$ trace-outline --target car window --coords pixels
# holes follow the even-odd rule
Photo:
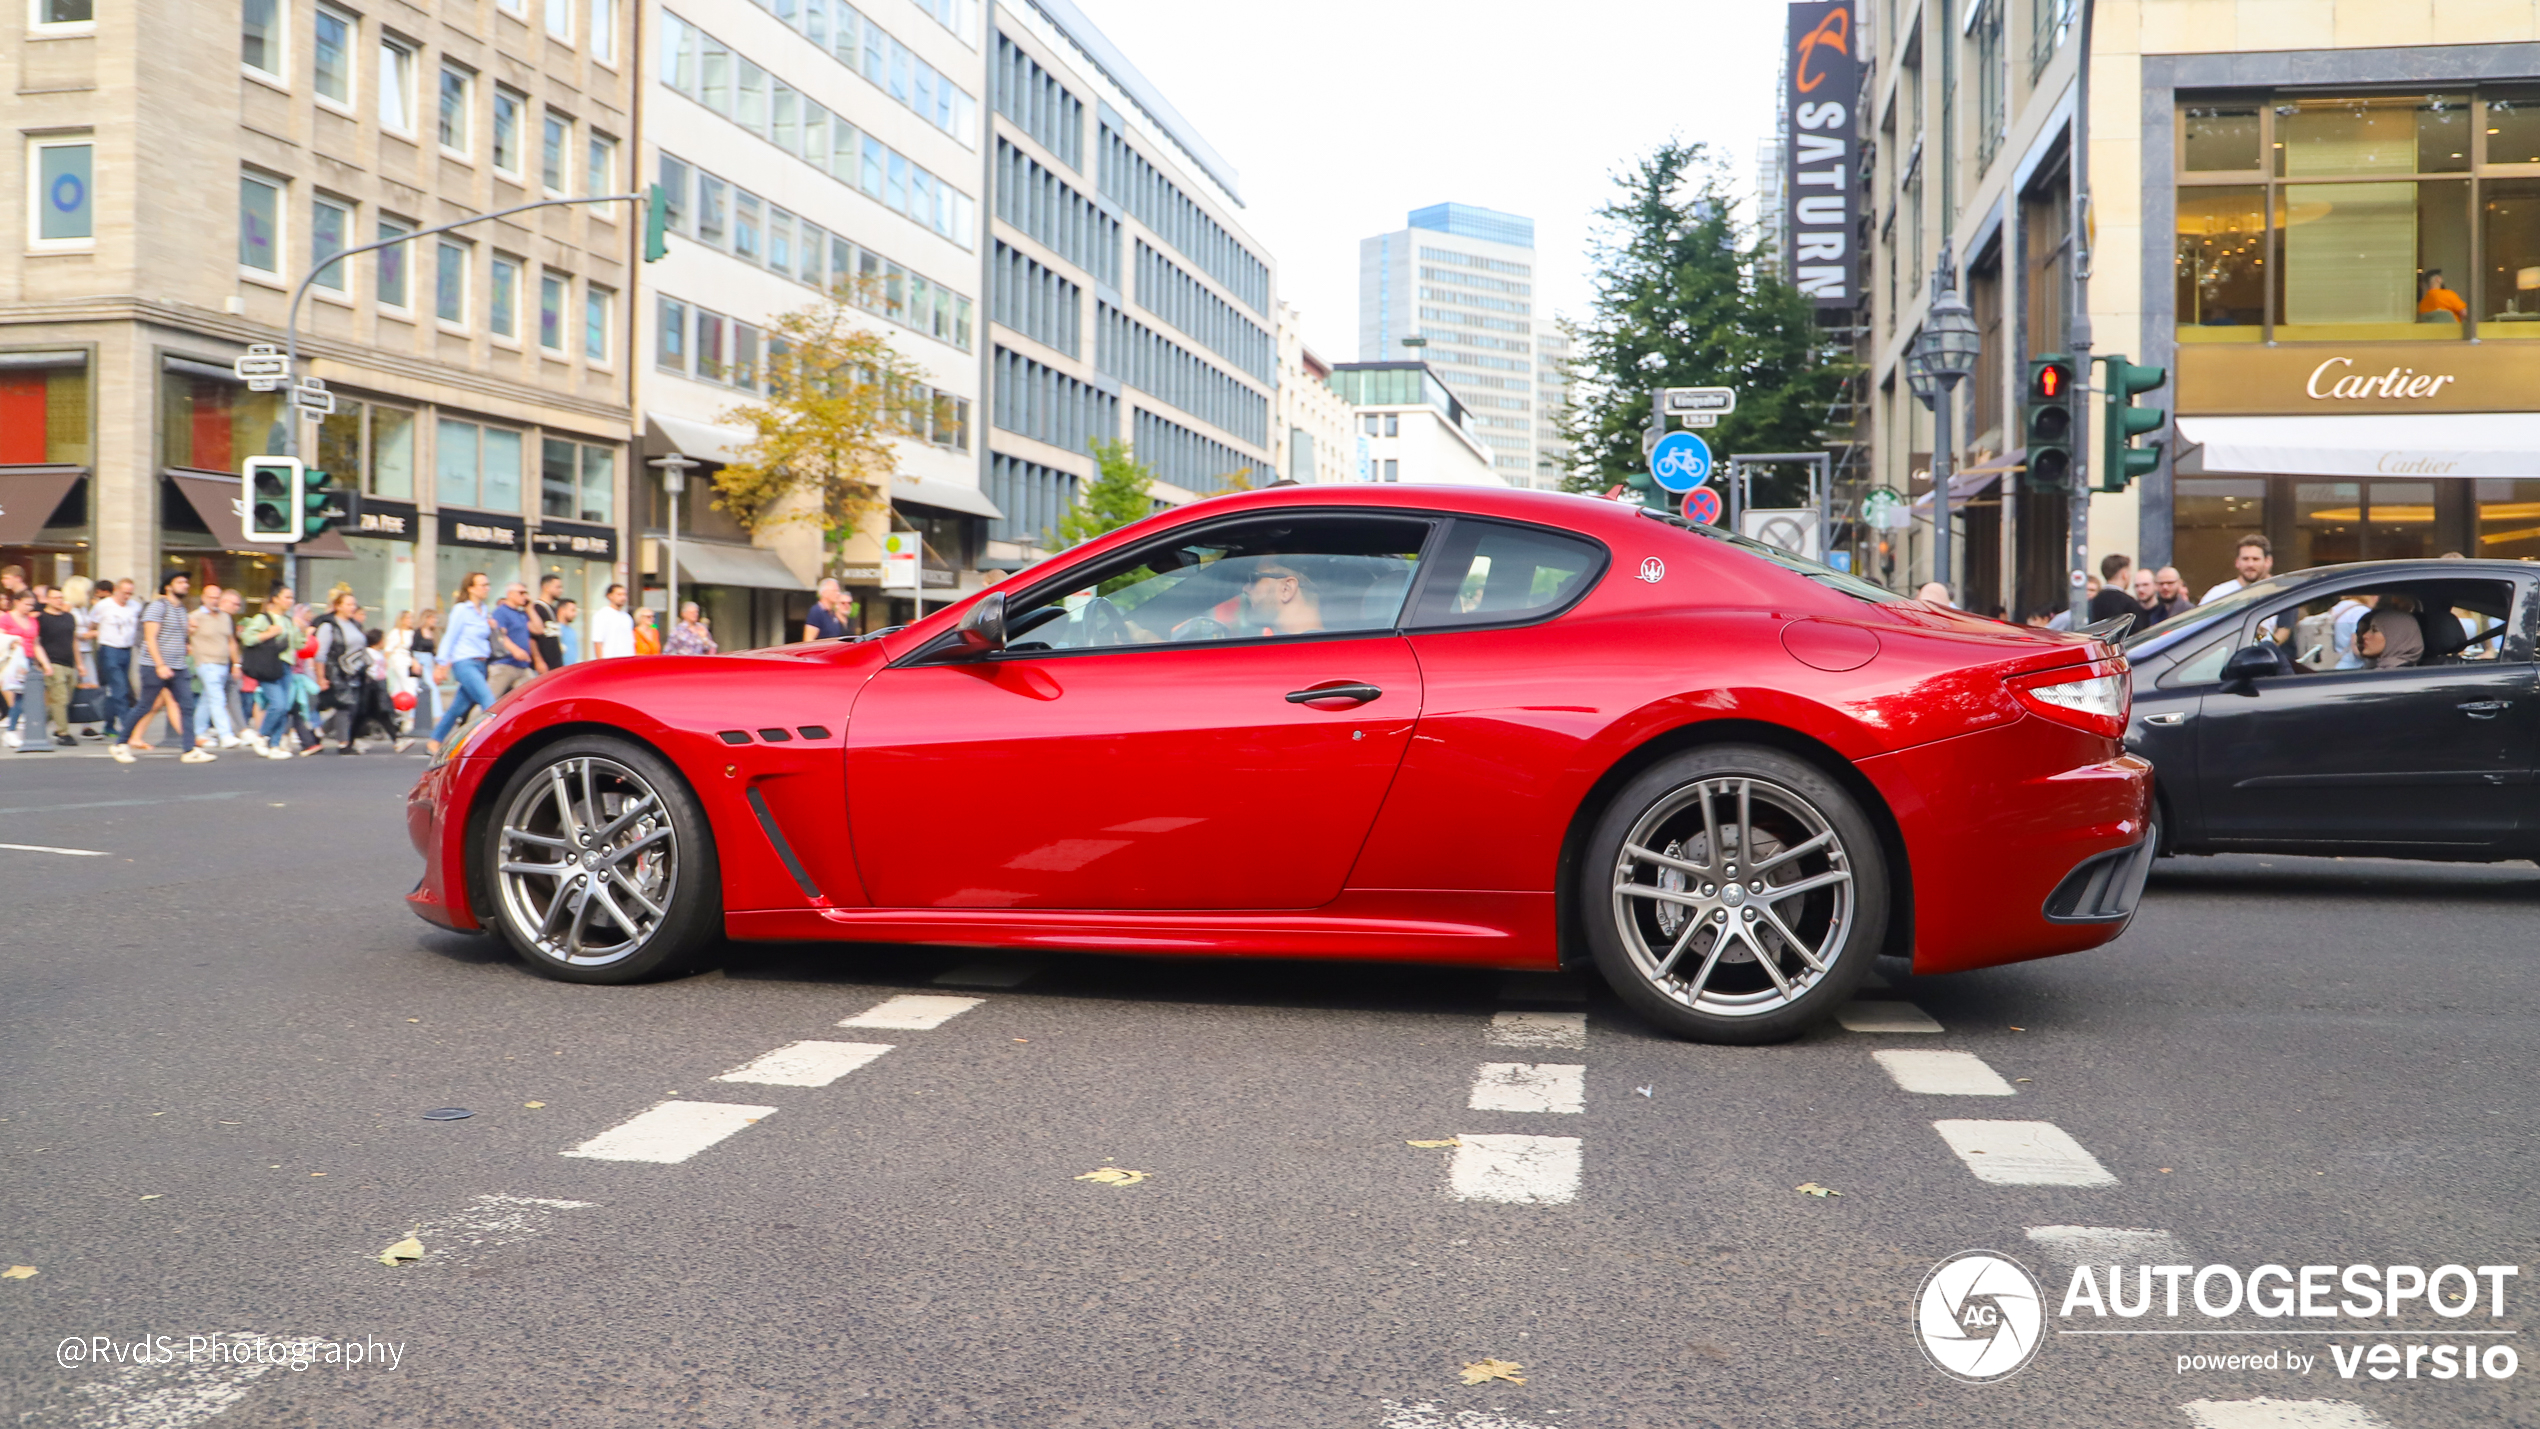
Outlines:
[[[2261,581],[2130,634],[2123,642],[2123,648],[2130,653],[2147,647],[2175,631],[2221,616],[2231,616],[2234,629],[2238,626],[2238,617],[2250,607],[2284,595],[2295,576],[2288,574]]]
[[[2224,665],[2237,642],[2237,625],[2235,621],[2227,632],[2173,666],[2156,681],[2156,688],[2171,689],[2219,682]]]
[[[1142,546],[1008,612],[1008,651],[1048,651],[1296,637],[1394,628],[1432,528],[1430,521],[1395,517],[1304,515],[1232,523]]]
[[[1420,609],[1408,624],[1421,628],[1513,623],[1548,616],[1567,607],[1591,587],[1607,562],[1602,543],[1545,528],[1507,523],[1460,519],[1448,530],[1422,592]]]
[[[2259,638],[2275,640],[2298,673],[2420,667],[2488,662],[2500,659],[2514,592],[2513,582],[2500,580],[2401,580],[2345,586],[2286,602],[2268,611],[2258,626]]]

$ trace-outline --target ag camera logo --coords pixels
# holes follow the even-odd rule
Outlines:
[[[1964,1383],[1983,1384],[2007,1379],[2033,1360],[2041,1343],[2044,1315],[2040,1283],[2020,1264],[1989,1250],[1968,1250],[1943,1260],[1926,1277],[1917,1296],[1917,1338],[1927,1358],[1943,1373]]]

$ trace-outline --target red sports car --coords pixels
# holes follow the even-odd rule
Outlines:
[[[2117,936],[2132,914],[2152,852],[2149,764],[2122,751],[2130,694],[2126,663],[2102,640],[2023,629],[1913,602],[1787,553],[1630,505],[1523,491],[1357,486],[1245,492],[1169,511],[1085,544],[901,630],[736,655],[626,659],[569,666],[512,694],[410,794],[409,827],[426,867],[409,903],[436,925],[500,931],[536,970],[567,980],[622,983],[693,965],[724,938],[1392,960],[1536,971],[1593,962],[1625,1001],[1658,1025],[1704,1041],[1757,1042],[1792,1036],[1846,1000],[1882,953],[1940,973],[2087,949]]]

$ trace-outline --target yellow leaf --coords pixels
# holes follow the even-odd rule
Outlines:
[[[163,1193],[155,1193],[153,1194],[144,1194],[138,1198],[143,1201],[163,1198]]]
[[[1461,1146],[1460,1139],[1451,1137],[1446,1139],[1430,1140],[1410,1140],[1404,1144],[1416,1148],[1452,1148]]]
[[[1081,1181],[1090,1181],[1119,1186],[1135,1185],[1147,1179],[1147,1172],[1107,1166],[1074,1178]]]
[[[37,1268],[32,1266],[14,1265],[0,1272],[0,1278],[21,1279],[30,1278],[38,1274]]]
[[[542,1101],[530,1101],[523,1104],[525,1109],[539,1109],[545,1107],[546,1104]]]
[[[1820,1198],[1840,1196],[1844,1193],[1830,1189],[1813,1182],[1803,1183],[1795,1188],[1802,1193]]]
[[[1467,1386],[1479,1385],[1492,1380],[1500,1380],[1524,1386],[1527,1380],[1515,1372],[1525,1367],[1518,1363],[1499,1360],[1494,1358],[1466,1364],[1461,1371],[1462,1381]]]
[[[379,1257],[381,1263],[392,1267],[407,1262],[419,1261],[425,1255],[425,1249],[417,1237],[410,1236],[386,1248]]]

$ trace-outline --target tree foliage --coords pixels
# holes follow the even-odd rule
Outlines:
[[[1601,226],[1591,251],[1599,270],[1590,320],[1574,325],[1576,393],[1561,428],[1576,452],[1564,489],[1602,492],[1645,469],[1644,444],[1654,389],[1670,386],[1728,386],[1737,389],[1737,410],[1701,433],[1722,466],[1737,452],[1820,451],[1825,412],[1850,367],[1830,352],[1815,330],[1812,303],[1779,275],[1770,246],[1736,221],[1724,167],[1705,146],[1669,140],[1616,179],[1618,196],[1596,213]],[[1805,472],[1792,467],[1756,478],[1758,506],[1804,504]]]
[[[790,522],[817,522],[833,545],[854,532],[866,516],[887,506],[887,482],[897,463],[894,441],[921,435],[931,414],[919,410],[919,370],[881,333],[860,325],[845,302],[834,298],[778,318],[767,344],[762,399],[726,410],[720,419],[747,428],[752,437],[715,478],[716,502],[748,532]],[[815,499],[787,510],[796,495]]]
[[[1090,445],[1097,464],[1096,478],[1081,491],[1078,502],[1060,519],[1050,543],[1056,548],[1071,547],[1147,517],[1155,509],[1148,485],[1154,480],[1153,470],[1135,459],[1130,442],[1096,438]]]

